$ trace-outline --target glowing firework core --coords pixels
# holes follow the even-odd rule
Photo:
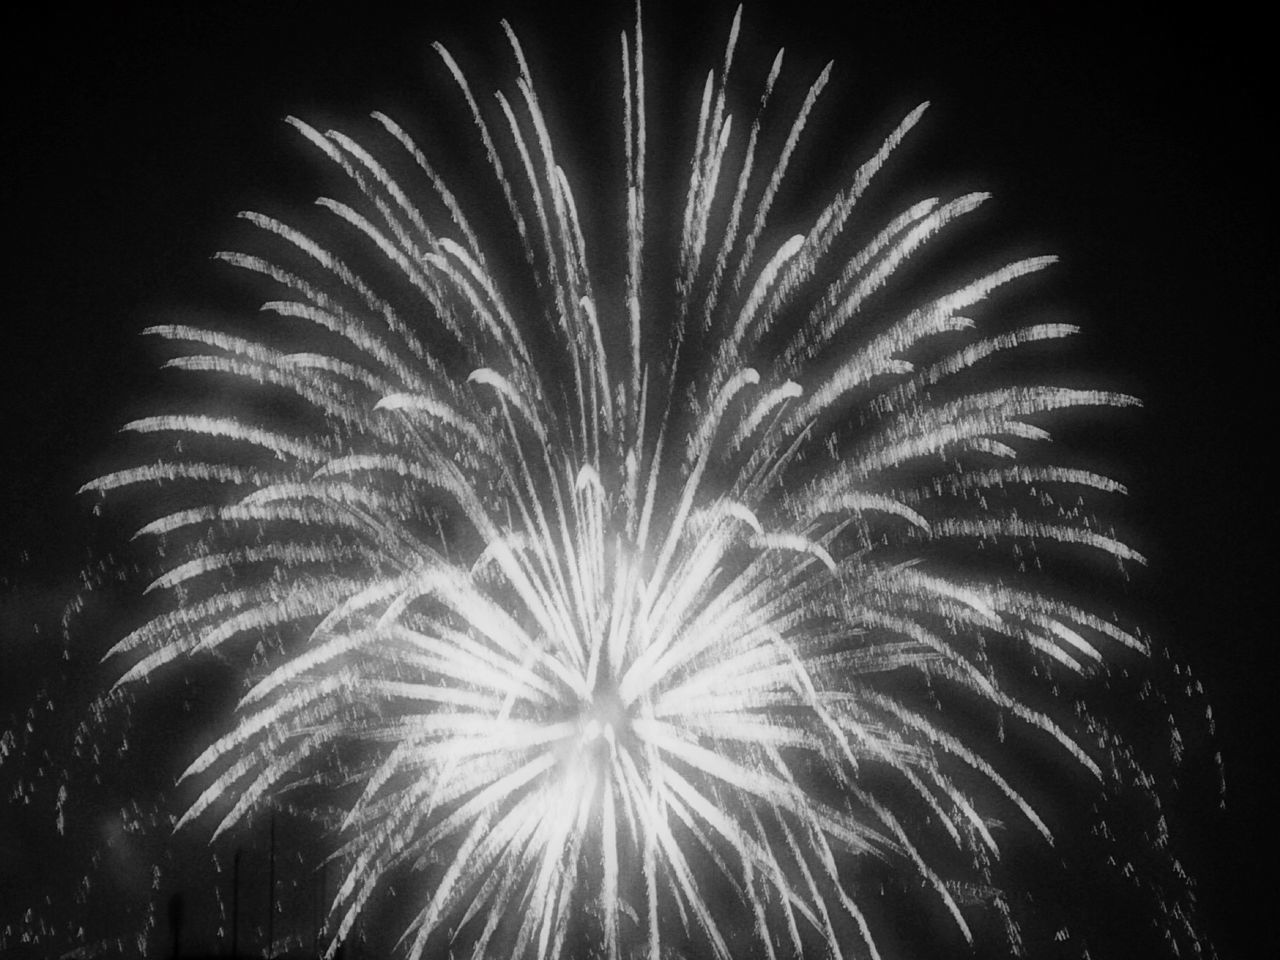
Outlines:
[[[630,719],[628,710],[621,700],[615,683],[609,681],[598,684],[593,694],[592,699],[582,714],[582,737],[585,744],[600,738],[612,748],[619,738],[630,734]]]

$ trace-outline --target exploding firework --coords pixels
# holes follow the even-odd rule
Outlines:
[[[140,529],[168,564],[151,586],[165,608],[114,647],[128,685],[202,654],[247,664],[250,681],[226,732],[192,762],[185,776],[201,785],[182,822],[216,818],[216,835],[286,790],[319,785],[340,801],[343,878],[332,903],[331,943],[340,943],[389,877],[421,871],[404,945],[412,958],[449,939],[480,955],[559,957],[586,939],[605,957],[661,957],[690,943],[705,954],[878,956],[867,892],[886,871],[921,881],[967,939],[975,900],[1009,914],[994,880],[1004,816],[1053,841],[1051,828],[1001,759],[1005,725],[1097,779],[1108,776],[1089,725],[1064,714],[1051,683],[1091,671],[1141,639],[1047,584],[1044,563],[1142,560],[1081,504],[1123,489],[1107,476],[1047,459],[1047,419],[1076,409],[1134,405],[1123,394],[1024,382],[1010,360],[1076,331],[1065,323],[980,327],[974,318],[994,292],[1051,264],[1049,256],[1018,260],[951,286],[914,295],[895,282],[932,239],[984,202],[981,194],[920,201],[886,222],[865,224],[859,202],[925,108],[912,110],[800,232],[780,237],[774,207],[830,68],[782,122],[773,102],[783,55],[773,61],[754,110],[734,111],[729,87],[740,21],[735,17],[722,61],[703,87],[686,183],[673,216],[651,212],[641,22],[621,39],[623,155],[616,237],[594,235],[559,160],[522,46],[507,27],[518,80],[487,109],[452,55],[435,46],[474,123],[468,130],[493,179],[494,208],[481,217],[395,119],[377,112],[378,137],[364,141],[290,121],[349,181],[349,200],[320,199],[331,221],[306,232],[270,215],[243,214],[270,253],[220,253],[220,259],[271,284],[274,325],[247,335],[175,324],[148,330],[180,349],[167,366],[237,383],[238,408],[162,413],[126,425],[158,445],[155,459],[92,481],[86,490],[163,489],[161,514]]]

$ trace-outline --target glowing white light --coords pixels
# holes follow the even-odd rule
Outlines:
[[[1017,550],[1072,550],[1132,563],[1141,556],[1074,506],[1079,495],[1120,492],[1118,483],[1085,470],[1042,463],[1046,414],[1136,402],[1113,392],[990,382],[975,376],[990,356],[1075,331],[1058,323],[980,335],[977,314],[996,290],[1048,266],[1050,257],[1022,259],[904,308],[874,299],[926,242],[982,203],[983,195],[919,202],[870,238],[846,229],[869,182],[924,112],[915,109],[801,232],[776,232],[769,217],[830,68],[814,80],[778,154],[767,160],[758,135],[782,59],[775,59],[756,118],[735,123],[725,95],[739,27],[736,16],[720,73],[707,76],[672,278],[653,276],[646,187],[645,86],[640,28],[623,38],[626,275],[618,290],[594,275],[578,199],[557,160],[526,60],[511,30],[518,89],[487,114],[453,57],[437,46],[469,109],[530,277],[503,275],[455,196],[402,128],[380,114],[389,156],[295,120],[290,122],[351,178],[356,200],[321,202],[381,265],[376,284],[316,240],[269,216],[244,215],[279,251],[279,262],[237,252],[221,258],[274,284],[270,313],[317,330],[300,353],[218,332],[166,325],[148,331],[190,351],[171,365],[283,391],[302,412],[266,426],[249,417],[161,414],[129,423],[131,432],[180,438],[172,457],[99,478],[87,490],[189,482],[199,494],[141,529],[164,539],[171,564],[151,589],[185,596],[116,645],[128,683],[195,653],[240,657],[267,635],[233,724],[187,771],[203,788],[183,822],[222,810],[221,831],[294,780],[315,775],[358,785],[344,822],[346,875],[333,900],[333,943],[340,942],[388,872],[449,850],[404,937],[409,956],[422,957],[448,930],[463,931],[475,955],[562,957],[571,919],[594,904],[604,956],[662,955],[664,934],[678,923],[717,957],[728,958],[727,931],[745,915],[767,956],[818,939],[834,956],[876,955],[875,936],[845,878],[858,857],[889,858],[930,885],[966,938],[969,926],[930,851],[942,842],[986,864],[999,855],[989,807],[1050,832],[988,744],[960,736],[921,688],[979,704],[1026,728],[1098,777],[1103,769],[1047,704],[1024,703],[988,648],[1000,644],[1018,664],[1080,672],[1139,641],[1115,624],[1043,591]],[[1012,544],[1016,562],[992,574],[947,562]],[[739,891],[738,914],[711,903],[704,863]],[[335,748],[354,741],[372,748],[334,769]],[[641,292],[666,280],[672,296],[649,303]],[[671,355],[646,359],[670,335]],[[514,303],[511,288],[539,291]]]

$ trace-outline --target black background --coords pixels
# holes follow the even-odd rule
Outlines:
[[[1146,402],[1123,433],[1118,468],[1133,490],[1127,521],[1150,564],[1143,610],[1153,635],[1203,681],[1216,718],[1216,739],[1198,744],[1187,779],[1214,782],[1213,750],[1221,750],[1227,775],[1226,810],[1218,809],[1216,787],[1200,788],[1179,826],[1188,866],[1199,879],[1206,924],[1226,957],[1241,949],[1273,881],[1262,874],[1261,810],[1269,783],[1272,674],[1262,664],[1265,588],[1276,500],[1263,461],[1272,446],[1274,299],[1262,221],[1273,219],[1274,174],[1264,146],[1270,116],[1259,83],[1261,25],[1210,13],[1145,15],[1119,6],[848,3],[837,16],[823,4],[795,1],[746,7],[743,58],[758,71],[779,44],[789,48],[783,86],[799,92],[829,57],[837,61],[833,81],[813,120],[821,148],[800,188],[834,189],[839,171],[871,149],[895,118],[924,98],[934,104],[885,193],[906,202],[937,190],[990,189],[997,197],[974,229],[986,253],[1053,250],[1063,258],[1041,291],[1086,328],[1074,360]],[[280,119],[287,114],[350,126],[374,108],[411,116],[447,83],[427,44],[443,39],[483,90],[513,75],[497,20],[508,16],[523,39],[575,172],[598,170],[617,137],[618,32],[631,26],[629,5],[481,2],[339,16],[300,3],[64,13],[51,6],[7,30],[3,204],[7,243],[0,364],[0,589],[0,721],[19,724],[59,640],[31,626],[55,620],[82,564],[110,539],[74,492],[110,458],[116,429],[158,390],[151,349],[136,335],[145,324],[186,311],[237,303],[211,253],[225,242],[236,210],[306,203],[321,188],[317,163]],[[688,131],[703,70],[719,62],[732,7],[651,2],[645,7],[654,105],[672,103],[667,130]],[[10,854],[56,861],[67,852],[5,828],[0,835]],[[651,139],[651,151],[689,149],[686,132]]]

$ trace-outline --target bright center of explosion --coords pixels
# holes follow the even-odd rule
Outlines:
[[[598,687],[581,715],[580,743],[583,749],[595,749],[602,744],[612,748],[619,736],[626,733],[629,727],[628,713],[619,695],[616,685],[609,683]]]
[[[589,816],[600,798],[600,789],[620,747],[632,736],[630,716],[618,692],[616,684],[602,681],[594,690],[590,699],[583,702],[577,716],[575,733],[567,739],[560,760],[559,790],[553,791],[551,802],[557,805],[561,816],[571,819],[578,816]]]

